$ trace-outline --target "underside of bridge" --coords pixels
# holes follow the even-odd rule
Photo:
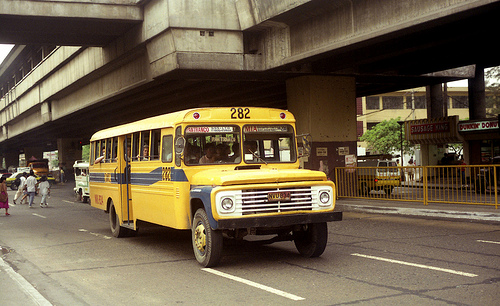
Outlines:
[[[497,28],[497,20],[500,15],[500,3],[493,3],[439,18],[434,18],[400,30],[391,31],[389,26],[386,34],[369,39],[354,41],[343,46],[324,46],[323,50],[313,50],[297,59],[291,58],[280,65],[261,71],[243,71],[178,69],[156,78],[152,81],[122,93],[111,96],[63,118],[48,122],[39,128],[27,132],[20,137],[9,138],[1,143],[2,148],[17,149],[27,145],[28,139],[31,146],[44,147],[48,150],[56,149],[54,142],[47,143],[46,139],[69,138],[79,138],[85,143],[95,131],[107,127],[159,114],[192,107],[207,106],[259,106],[287,108],[286,79],[307,75],[342,76],[356,77],[356,93],[358,97],[435,84],[471,77],[474,70],[468,65],[487,67],[499,65],[500,59],[494,46],[492,31]],[[4,29],[4,21],[9,24],[9,31],[0,31],[0,43],[35,44],[106,46],[126,31],[139,27],[137,20],[105,21],[88,20],[87,24],[72,27],[75,35],[51,33],[41,20],[30,18],[31,26],[38,24],[43,31],[20,36],[15,30],[26,31],[23,27],[11,26],[17,23],[29,24],[25,19],[15,16],[0,16],[0,28]],[[269,22],[288,25],[292,32],[295,26],[309,22],[313,23],[324,14],[324,10],[333,9],[344,1],[317,0],[309,2],[270,18]],[[264,32],[260,24],[243,30],[243,36],[246,41],[257,39]],[[60,28],[65,26],[62,17],[43,20],[53,22],[53,26]],[[245,54],[259,56],[248,47]],[[93,33],[99,32],[103,35],[88,35],[87,28]],[[61,98],[54,95],[53,100]]]

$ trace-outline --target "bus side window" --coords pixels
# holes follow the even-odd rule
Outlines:
[[[165,135],[164,137],[163,135],[162,150],[162,162],[172,162],[173,158],[173,135]]]
[[[118,141],[118,140],[117,136],[116,138],[115,136],[112,140],[111,157],[111,162],[116,162],[117,160]]]
[[[133,133],[132,146],[132,152],[131,157],[132,155],[132,161],[136,161],[139,160],[138,157],[140,153],[140,148],[139,135],[141,135],[137,132],[135,133]]]
[[[90,147],[90,158],[91,164],[93,164],[95,160],[95,142],[91,142]]]
[[[140,160],[146,161],[149,160],[150,154],[150,131],[145,131],[141,132],[141,148],[140,157],[139,155]]]
[[[124,151],[124,159],[130,161],[131,161],[131,156],[132,139],[132,135],[127,135],[126,138],[126,151]]]
[[[104,162],[110,162],[111,160],[111,150],[112,146],[111,143],[111,139],[107,139],[106,142],[106,152],[104,160]]]
[[[96,155],[96,159],[98,159],[101,155],[102,157],[104,152],[105,153],[104,145],[104,141],[102,140],[100,140],[97,145]]]
[[[104,146],[105,142],[104,140],[100,140],[93,143],[95,144],[92,146],[94,151],[93,159],[93,163],[96,164],[103,162],[104,162],[105,154],[105,150]]]
[[[153,130],[151,133],[151,149],[150,153],[151,157],[150,160],[159,160],[160,153],[161,131],[160,129],[156,129],[158,130]]]

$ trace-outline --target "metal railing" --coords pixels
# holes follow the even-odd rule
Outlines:
[[[498,191],[500,180],[500,169],[495,165],[454,165],[452,166],[426,166],[404,167],[337,167],[335,173],[337,197],[342,198],[363,198],[401,201],[422,202],[427,206],[429,202],[438,203],[465,204],[498,206]]]

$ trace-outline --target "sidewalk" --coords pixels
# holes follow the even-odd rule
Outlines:
[[[0,257],[0,282],[2,289],[1,288],[0,305],[52,305],[49,301],[44,298],[30,283],[19,274],[7,263]],[[8,252],[8,250],[2,249],[0,246],[0,256]]]
[[[491,223],[500,224],[500,208],[495,210],[495,206],[466,204],[453,204],[431,203],[428,205],[424,205],[420,202],[392,201],[373,199],[361,199],[339,198],[336,203],[336,210],[347,212],[347,211],[368,213],[387,214],[424,218],[454,220],[459,221]]]

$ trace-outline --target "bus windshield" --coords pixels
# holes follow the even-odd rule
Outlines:
[[[289,125],[245,125],[243,128],[243,137],[244,141],[243,146],[243,151],[244,161],[247,163],[263,163],[294,162],[296,161],[295,141],[293,127]]]
[[[241,163],[240,146],[240,128],[237,126],[212,126],[190,126],[186,127],[185,132],[186,144],[184,156],[185,165],[212,164]]]

